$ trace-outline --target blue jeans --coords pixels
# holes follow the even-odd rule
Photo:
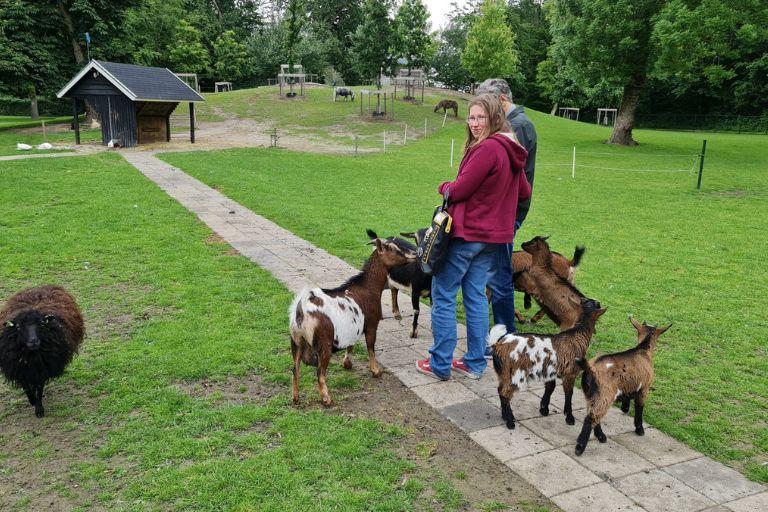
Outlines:
[[[514,292],[512,261],[513,243],[496,245],[494,264],[489,276],[487,285],[491,292],[491,306],[494,320],[494,324],[504,324],[509,332],[516,332],[515,319]],[[516,220],[515,229],[515,234],[522,223]]]
[[[489,326],[485,289],[489,272],[494,262],[495,245],[478,242],[468,242],[459,238],[450,240],[445,262],[440,272],[432,279],[432,326],[434,341],[430,350],[430,368],[438,377],[449,377],[453,355],[457,344],[456,311],[458,290],[461,286],[467,328],[467,352],[463,359],[471,373],[482,374],[487,366],[487,362],[484,357],[485,341]]]

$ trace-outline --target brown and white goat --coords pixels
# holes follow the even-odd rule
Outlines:
[[[517,390],[531,382],[545,381],[545,393],[540,402],[540,413],[545,416],[549,414],[549,405],[551,396],[556,386],[556,377],[561,377],[565,396],[564,412],[567,424],[572,425],[576,423],[572,413],[572,396],[575,379],[581,371],[575,361],[585,357],[594,332],[597,319],[605,312],[606,308],[601,309],[598,301],[582,298],[581,317],[573,328],[551,335],[524,333],[507,333],[505,325],[497,325],[492,328],[486,342],[493,352],[493,364],[498,380],[498,391],[503,417],[509,430],[515,428],[515,419],[509,402]]]
[[[524,251],[531,255],[531,264],[526,273],[530,292],[545,312],[559,327],[561,331],[569,329],[577,324],[582,312],[582,299],[587,298],[575,286],[555,272],[552,262],[553,258],[545,237],[537,236],[521,245]]]
[[[525,294],[524,303],[525,309],[531,308],[531,292],[535,290],[533,281],[528,273],[532,260],[531,254],[523,250],[519,251],[514,251],[512,255],[512,263],[515,291],[521,292]],[[573,284],[575,277],[575,272],[586,250],[584,246],[576,246],[574,252],[573,257],[569,259],[560,253],[551,250],[551,266],[555,274]],[[547,313],[541,308],[537,313],[530,318],[529,323],[535,323],[541,319]],[[515,314],[518,321],[522,323],[526,321],[525,317],[517,310]]]
[[[594,430],[595,436],[602,444],[607,439],[601,427],[601,422],[614,402],[621,401],[621,411],[628,413],[630,400],[635,400],[634,426],[636,435],[644,436],[643,419],[643,408],[654,377],[653,354],[658,338],[672,326],[660,328],[645,323],[641,325],[630,316],[630,321],[636,330],[638,346],[623,352],[599,356],[589,361],[581,360],[577,362],[584,371],[582,378],[582,388],[587,404],[587,412],[582,430],[578,437],[575,453],[580,456],[587,446],[591,431]]]
[[[368,352],[369,369],[374,377],[382,375],[375,358],[375,344],[378,325],[382,317],[381,304],[381,294],[387,282],[388,270],[395,266],[404,265],[417,259],[415,251],[403,247],[393,238],[383,240],[377,239],[371,242],[377,247],[365,263],[361,272],[339,287],[332,289],[305,289],[294,298],[289,310],[290,337],[293,360],[293,403],[299,404],[299,389],[300,365],[302,361],[308,365],[317,367],[318,382],[322,403],[327,406],[331,403],[326,382],[326,375],[331,353],[346,349],[343,365],[347,370],[353,366],[350,357],[355,342],[364,334]]]

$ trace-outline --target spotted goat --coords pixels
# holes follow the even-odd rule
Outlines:
[[[671,324],[662,328],[644,323],[640,324],[630,315],[630,321],[637,332],[638,346],[623,352],[599,356],[589,361],[582,360],[576,361],[584,371],[582,378],[582,388],[587,404],[587,413],[582,430],[578,437],[575,453],[580,456],[586,448],[592,429],[599,442],[605,443],[607,439],[601,427],[601,422],[614,402],[621,401],[621,410],[627,414],[629,410],[630,400],[634,400],[635,406],[634,425],[636,435],[644,436],[643,417],[644,405],[654,379],[653,354],[659,337],[670,328]]]
[[[335,289],[308,288],[296,295],[289,309],[289,320],[293,368],[293,403],[299,404],[299,389],[300,365],[302,361],[307,365],[317,367],[318,384],[322,403],[327,406],[332,404],[326,381],[327,370],[332,353],[346,349],[343,365],[346,369],[352,368],[351,353],[355,342],[364,335],[368,352],[368,364],[373,377],[380,377],[381,373],[376,361],[375,346],[378,325],[382,317],[381,294],[386,284],[389,269],[416,261],[416,251],[401,244],[394,238],[383,239],[378,238],[368,243],[375,245],[375,249],[363,266],[362,271]]]
[[[500,324],[493,327],[487,338],[487,343],[493,353],[493,366],[497,376],[499,397],[501,405],[502,417],[509,429],[515,429],[515,419],[509,401],[520,388],[532,382],[545,382],[545,392],[540,402],[540,413],[546,417],[549,413],[549,405],[551,396],[556,386],[556,378],[561,377],[565,397],[564,412],[567,424],[572,425],[576,423],[572,411],[572,398],[574,383],[581,370],[575,361],[585,357],[594,332],[597,320],[607,309],[601,309],[598,301],[584,298],[581,302],[581,317],[573,328],[551,335],[524,333],[507,333],[506,326]]]

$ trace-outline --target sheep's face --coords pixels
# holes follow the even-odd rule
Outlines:
[[[37,311],[25,311],[16,316],[13,320],[6,321],[3,327],[4,335],[16,340],[20,347],[22,347],[31,352],[38,351],[45,340],[53,335],[61,334],[61,325],[56,317],[49,315],[44,315]]]

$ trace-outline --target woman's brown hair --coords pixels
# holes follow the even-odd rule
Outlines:
[[[501,104],[497,97],[491,94],[481,94],[471,99],[468,104],[468,111],[474,106],[480,106],[488,117],[487,123],[485,124],[482,133],[475,139],[467,123],[467,137],[464,148],[465,153],[471,148],[477,145],[491,135],[500,132],[511,132],[510,126],[506,118],[505,113]]]

